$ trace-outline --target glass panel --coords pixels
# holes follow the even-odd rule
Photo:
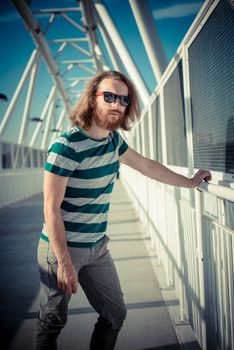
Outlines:
[[[229,173],[234,173],[234,124],[233,91],[234,65],[233,46],[233,33],[234,11],[230,1],[222,0],[217,6],[189,48],[190,85],[192,100],[193,132],[193,140],[195,164],[195,168],[208,168],[212,170]]]
[[[184,100],[183,79],[182,64],[181,60],[179,63],[165,85],[164,90],[165,125],[166,129],[167,160],[169,165],[183,166],[187,166],[187,152],[186,129],[185,121]]]
[[[162,147],[161,128],[161,122],[160,103],[160,99],[158,95],[152,104],[152,124],[154,139],[153,137],[154,151],[154,159],[160,162],[162,162]]]
[[[145,152],[144,156],[148,157],[150,156],[149,145],[149,115],[147,112],[144,117],[143,126],[144,133],[143,138]]]

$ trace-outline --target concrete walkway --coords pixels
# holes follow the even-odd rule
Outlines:
[[[178,341],[158,284],[151,261],[153,257],[149,255],[146,246],[147,238],[131,203],[122,184],[118,180],[113,194],[108,233],[111,239],[110,247],[120,278],[128,311],[128,315],[123,328],[120,333],[115,350],[151,350],[155,349],[170,350],[179,349]],[[1,250],[0,259],[0,271],[1,283],[0,287],[1,299],[0,311],[1,331],[1,348],[13,350],[33,350],[33,336],[35,328],[35,317],[38,307],[39,280],[36,259],[36,249],[42,221],[42,195],[38,195],[31,198],[0,209],[0,246]],[[72,297],[69,309],[69,318],[66,328],[62,331],[59,341],[59,350],[89,350],[89,341],[97,315],[87,301],[81,289],[78,294]],[[2,342],[4,334],[4,348]]]

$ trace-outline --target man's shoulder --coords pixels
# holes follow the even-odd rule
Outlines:
[[[116,135],[120,135],[119,131],[115,130],[111,132],[113,133],[112,134],[116,136]]]
[[[121,145],[125,142],[124,141],[126,142],[123,137],[119,131],[113,131],[112,134],[113,139]]]
[[[112,138],[116,140],[120,140],[121,138],[121,136],[119,132],[115,130],[115,131],[112,132]]]
[[[65,139],[70,143],[76,142],[83,141],[85,138],[83,134],[79,132],[79,129],[75,126],[71,126],[64,132],[60,135],[60,137]]]

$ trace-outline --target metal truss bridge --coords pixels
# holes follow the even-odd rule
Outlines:
[[[175,171],[191,177],[198,168],[209,168],[214,176],[210,184],[201,184],[197,190],[180,189],[153,181],[123,165],[114,191],[109,231],[113,253],[124,289],[129,316],[117,344],[117,350],[175,349],[234,350],[234,175],[233,42],[234,0],[206,0],[171,61],[167,61],[148,1],[128,0],[141,41],[150,65],[155,86],[151,92],[124,40],[125,32],[120,32],[102,0],[69,1],[67,7],[55,7],[35,10],[33,2],[22,0],[10,0],[35,45],[19,81],[15,83],[15,90],[8,102],[3,90],[0,95],[1,103],[5,104],[5,111],[0,120],[0,156],[1,281],[1,326],[5,333],[6,349],[32,349],[33,322],[37,308],[39,282],[36,276],[36,249],[42,217],[42,193],[43,169],[47,149],[57,136],[69,126],[68,116],[80,97],[88,80],[97,73],[107,70],[121,71],[132,79],[136,86],[141,100],[142,116],[131,132],[123,132],[123,136],[131,147],[145,156],[159,161]],[[71,304],[69,326],[60,342],[60,349],[73,349],[78,342],[81,350],[88,349],[87,341],[96,317],[81,292]],[[54,7],[60,1],[52,1]],[[64,31],[64,25],[70,28]]]

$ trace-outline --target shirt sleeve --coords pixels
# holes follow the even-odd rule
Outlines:
[[[54,174],[62,176],[69,177],[78,166],[78,163],[76,153],[73,147],[73,144],[64,137],[60,136],[61,137],[58,137],[55,143],[49,148],[47,160],[44,168],[45,170]]]
[[[119,156],[120,156],[125,153],[128,148],[128,144],[126,142],[121,136],[119,133]]]

